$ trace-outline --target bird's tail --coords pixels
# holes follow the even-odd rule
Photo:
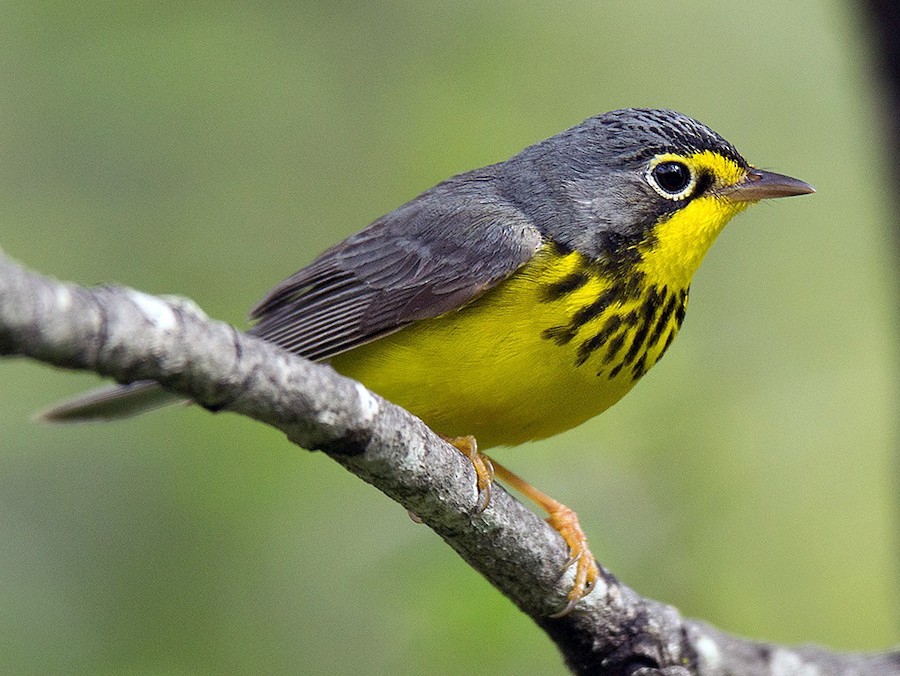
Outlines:
[[[137,415],[153,409],[185,400],[183,396],[166,391],[155,381],[139,381],[131,384],[107,386],[90,391],[72,399],[60,403],[38,414],[38,419],[46,422],[59,423],[113,420]]]

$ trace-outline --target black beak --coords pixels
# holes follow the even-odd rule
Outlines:
[[[731,200],[743,202],[754,202],[764,199],[786,197],[814,193],[815,189],[804,181],[784,175],[752,168],[742,180],[731,186],[722,189],[717,193]]]

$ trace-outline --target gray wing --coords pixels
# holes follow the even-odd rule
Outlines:
[[[259,320],[250,332],[309,359],[322,360],[395,331],[415,321],[438,316],[464,306],[523,266],[541,245],[541,235],[521,212],[494,193],[492,176],[465,174],[440,184],[323,253],[315,261],[271,290],[251,311],[251,318]]]

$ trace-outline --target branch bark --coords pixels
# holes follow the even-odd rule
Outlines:
[[[641,596],[611,576],[569,614],[559,619],[548,616],[564,605],[572,573],[559,575],[568,553],[560,536],[537,516],[498,487],[487,510],[475,515],[475,475],[468,461],[413,416],[325,366],[311,363],[224,324],[207,319],[189,300],[156,297],[123,287],[85,288],[48,279],[25,269],[0,253],[0,355],[28,357],[69,369],[89,370],[124,383],[149,378],[213,411],[228,410],[276,427],[300,447],[322,452],[414,513],[533,620],[556,642],[572,672],[599,674],[739,674],[754,675],[823,674],[900,674],[900,652],[867,655],[834,653],[815,647],[792,648],[738,639],[701,622],[683,618],[675,608]]]

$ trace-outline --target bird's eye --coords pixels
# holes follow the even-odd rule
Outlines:
[[[676,200],[683,199],[689,195],[696,185],[696,176],[689,166],[682,162],[667,160],[654,165],[647,174],[647,178],[652,187],[662,196],[667,199]]]

